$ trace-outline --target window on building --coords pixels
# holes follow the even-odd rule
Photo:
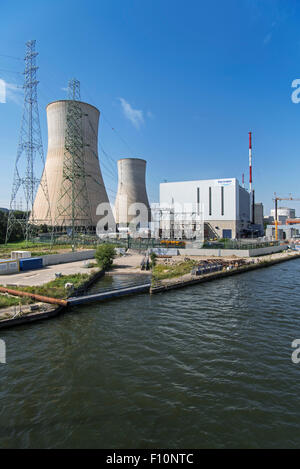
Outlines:
[[[222,186],[221,189],[221,215],[224,216],[224,186]]]
[[[213,215],[212,214],[212,189],[213,188],[209,187],[209,216]]]
[[[197,214],[200,215],[200,188],[197,188]]]

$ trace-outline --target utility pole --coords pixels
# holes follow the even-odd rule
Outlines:
[[[38,54],[35,50],[36,40],[26,42],[25,68],[24,75],[24,100],[23,115],[21,125],[14,175],[6,235],[6,243],[7,243],[14,228],[21,226],[25,241],[29,241],[35,226],[39,221],[35,219],[33,207],[35,195],[39,184],[41,184],[47,206],[47,218],[51,224],[50,203],[46,175],[44,170],[41,179],[35,175],[35,161],[37,156],[39,156],[44,169],[44,158],[39,116],[37,92],[37,73],[36,58]],[[25,210],[22,218],[16,218],[15,210],[17,198],[19,191],[23,192],[25,199]]]

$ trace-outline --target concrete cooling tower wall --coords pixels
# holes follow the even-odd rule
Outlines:
[[[146,188],[145,174],[146,172],[146,160],[135,158],[125,158],[118,161],[118,189],[115,204],[115,211],[116,223],[120,226],[131,222],[136,215],[130,212],[130,207],[134,204],[144,204],[145,208],[142,226],[146,225],[150,219],[150,208]]]
[[[65,148],[65,138],[67,123],[67,113],[69,100],[62,100],[51,103],[47,106],[48,138],[48,150],[43,178],[46,174],[49,195],[52,224],[56,224],[60,226],[72,226],[72,217],[71,210],[67,209],[65,215],[61,215],[62,209],[58,210],[58,206],[67,202],[61,196],[61,189],[63,181],[63,168]],[[89,218],[92,223],[95,227],[100,217],[96,215],[96,209],[99,203],[109,203],[100,168],[98,156],[98,127],[100,114],[97,108],[86,103],[78,102],[82,113],[81,122],[82,139],[84,144],[84,172],[86,176],[86,192],[82,194],[76,203],[80,206],[85,204],[79,199],[87,195],[90,209]],[[40,184],[33,207],[34,217],[40,223],[50,224],[47,220],[47,215],[48,205],[42,185]],[[79,221],[75,223],[79,226]]]

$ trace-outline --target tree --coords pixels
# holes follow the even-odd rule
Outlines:
[[[96,250],[95,256],[98,266],[102,269],[107,270],[111,267],[113,263],[113,259],[115,258],[116,254],[115,247],[111,244],[104,243],[99,245]]]
[[[0,209],[0,244],[1,244],[5,243],[7,226],[8,216],[8,211],[4,211]],[[24,236],[21,225],[16,225],[12,231],[9,242],[18,242],[23,240]],[[24,213],[20,211],[15,211],[15,217],[18,219],[23,219],[24,217]]]
[[[156,253],[152,252],[151,252],[150,256],[151,260],[151,268],[155,267],[157,259],[157,257]]]

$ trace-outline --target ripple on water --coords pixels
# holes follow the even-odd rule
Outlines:
[[[6,340],[8,364],[0,368],[1,377],[0,438],[1,447],[96,447],[100,448],[213,447],[298,447],[300,407],[298,398],[299,368],[291,362],[291,341],[300,335],[299,305],[300,301],[300,262],[294,261],[288,263],[234,277],[158,295],[138,295],[101,304],[86,305],[52,321],[2,332],[0,337]],[[124,284],[137,280],[121,276],[103,280],[96,288]]]

